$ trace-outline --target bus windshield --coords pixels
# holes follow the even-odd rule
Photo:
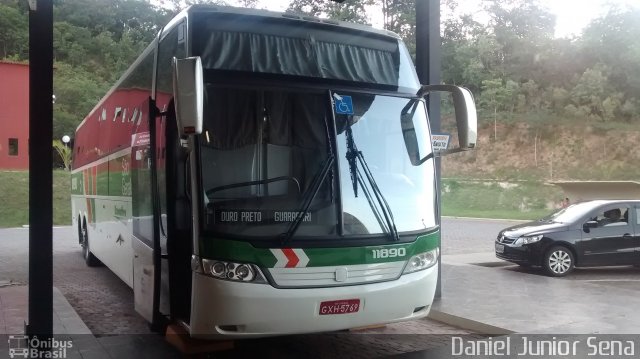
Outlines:
[[[340,232],[339,223],[344,225],[343,235],[388,235],[390,225],[382,214],[389,214],[398,233],[421,230],[435,226],[432,160],[416,166],[410,157],[413,148],[419,147],[420,157],[430,153],[429,131],[424,104],[411,99],[374,95],[343,93],[339,95],[352,100],[353,114],[339,112],[327,92],[310,92],[227,88],[208,85],[206,91],[203,133],[200,139],[200,157],[203,193],[205,231],[254,238],[274,238],[285,235],[299,238],[337,237]],[[366,160],[371,175],[361,177],[360,192],[354,192],[347,155],[346,130],[348,126],[358,150]],[[410,127],[401,118],[403,108],[413,100],[420,110],[413,111]],[[363,191],[372,192],[376,186],[386,202],[381,202],[366,196]],[[408,128],[415,132],[418,143],[408,143],[404,134]],[[290,229],[293,222],[298,222],[294,230]]]
[[[338,98],[348,98],[352,104],[352,110],[340,108],[340,100],[336,101],[336,126],[338,135],[337,139],[345,233],[362,234],[385,233],[389,225],[394,226],[398,233],[423,230],[435,226],[434,198],[434,169],[432,160],[421,163],[416,157],[424,158],[432,152],[426,110],[423,102],[405,98],[377,95],[338,93]],[[350,164],[346,154],[350,152],[349,141],[353,141],[364,163]],[[355,184],[351,174],[359,172],[365,177],[365,165],[370,171],[370,179]],[[411,117],[400,116],[408,105],[416,106]],[[379,187],[383,200],[375,200],[375,187]],[[391,221],[385,221],[385,216],[393,217]],[[385,213],[386,202],[390,213]],[[370,196],[365,195],[367,191],[372,192]]]

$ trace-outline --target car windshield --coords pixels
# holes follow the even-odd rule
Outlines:
[[[573,204],[565,208],[560,209],[553,213],[539,220],[539,221],[562,223],[572,223],[578,220],[595,207],[594,203],[590,202],[583,202],[579,203]]]

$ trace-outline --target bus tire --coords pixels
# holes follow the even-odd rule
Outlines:
[[[87,266],[92,267],[100,266],[101,262],[91,253],[89,243],[88,229],[86,224],[86,220],[83,221],[80,232],[82,242],[83,254],[84,259]]]
[[[83,246],[83,230],[82,217],[79,215],[78,214],[77,223],[78,241],[79,245]]]

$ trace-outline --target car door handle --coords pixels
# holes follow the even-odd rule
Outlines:
[[[625,240],[626,239],[632,238],[632,235],[628,233],[626,233],[622,236]]]

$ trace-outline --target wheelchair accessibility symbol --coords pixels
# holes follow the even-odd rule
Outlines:
[[[352,115],[354,113],[353,109],[353,105],[351,96],[341,96],[337,94],[334,93],[333,96],[334,97],[335,109],[336,114]]]

